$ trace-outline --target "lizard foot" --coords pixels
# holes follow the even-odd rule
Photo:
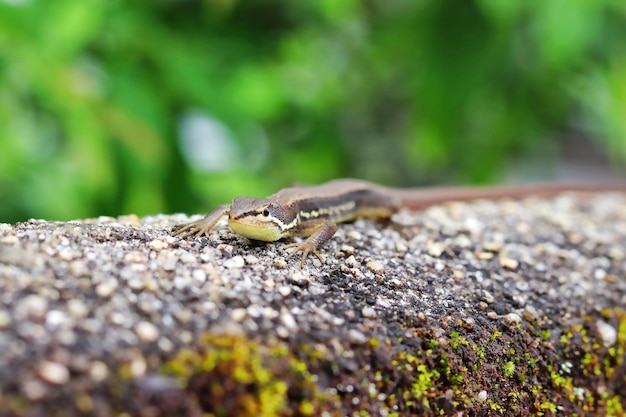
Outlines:
[[[325,262],[313,243],[306,241],[301,243],[293,243],[285,245],[284,249],[294,248],[294,250],[290,252],[286,258],[287,261],[300,251],[303,251],[300,268],[302,269],[307,258],[309,254],[313,254],[319,259],[322,264]]]
[[[200,236],[204,235],[208,236],[210,231],[213,226],[210,222],[207,222],[205,218],[194,222],[178,224],[173,227],[180,228],[171,234],[174,236],[184,238],[192,236],[200,237]]]
[[[177,225],[173,227],[179,227],[181,228],[172,233],[174,236],[178,236],[184,238],[192,236],[199,237],[203,235],[209,236],[209,232],[213,229],[222,216],[229,214],[230,210],[230,205],[221,205],[206,215],[201,220]]]

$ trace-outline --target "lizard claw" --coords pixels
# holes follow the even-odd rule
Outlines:
[[[299,243],[292,243],[284,246],[285,249],[294,248],[294,250],[290,252],[286,258],[286,260],[291,259],[294,255],[300,251],[303,251],[300,268],[302,269],[307,258],[309,254],[313,254],[319,259],[322,264],[325,262],[315,246],[306,240],[305,242]]]
[[[174,226],[176,228],[181,227],[173,233],[173,236],[184,238],[195,235],[197,237],[204,235],[208,236],[211,229],[213,225],[208,225],[203,222],[204,219],[198,220],[200,221],[190,223],[178,224]]]
[[[196,221],[175,225],[174,228],[181,227],[171,235],[183,238],[193,236],[199,237],[203,235],[209,236],[210,232],[222,216],[229,214],[230,210],[230,205],[221,205],[206,215],[201,219]]]

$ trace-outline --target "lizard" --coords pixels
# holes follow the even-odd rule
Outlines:
[[[228,225],[233,232],[250,239],[268,242],[300,236],[308,237],[304,241],[285,245],[285,249],[294,248],[287,256],[286,261],[302,251],[301,269],[310,253],[324,262],[319,250],[336,232],[338,223],[350,221],[360,217],[384,219],[390,217],[401,208],[418,209],[450,201],[468,201],[482,199],[519,198],[534,196],[548,196],[566,192],[626,191],[626,186],[611,186],[587,184],[537,184],[513,186],[473,187],[440,187],[411,189],[391,188],[361,180],[349,179],[339,179],[315,186],[299,186],[283,189],[266,198],[235,197],[230,204],[221,205],[197,221],[176,225],[172,235],[183,238],[194,236],[208,235],[223,216],[228,216]]]

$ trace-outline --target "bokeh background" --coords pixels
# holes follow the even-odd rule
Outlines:
[[[15,222],[33,217],[60,220],[105,215],[204,212],[236,195],[263,196],[294,183],[317,183],[337,177],[360,177],[391,185],[502,183],[538,181],[625,181],[626,139],[626,2],[622,0],[326,0],[304,1],[250,0],[0,0],[0,221]]]

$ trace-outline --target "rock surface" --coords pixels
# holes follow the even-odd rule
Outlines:
[[[180,239],[170,236],[172,225],[188,220],[182,215],[167,216],[104,218],[62,223],[33,220],[15,225],[0,224],[0,415],[5,416],[222,415],[383,415],[623,415],[626,405],[626,196],[613,194],[582,195],[566,194],[555,198],[451,203],[419,211],[403,211],[386,223],[363,220],[343,225],[323,249],[325,264],[311,256],[301,270],[298,256],[286,262],[281,243],[256,243],[235,235],[223,224],[208,237]]]

